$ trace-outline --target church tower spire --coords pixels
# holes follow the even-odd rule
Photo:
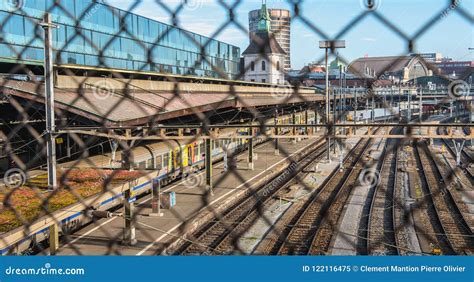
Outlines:
[[[271,30],[271,18],[268,9],[267,10],[266,0],[263,0],[262,2],[262,6],[259,14],[258,31],[259,32],[270,32]]]

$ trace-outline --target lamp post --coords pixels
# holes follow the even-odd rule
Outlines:
[[[326,114],[327,137],[326,139],[327,143],[327,159],[330,163],[331,160],[330,157],[330,129],[329,124],[330,116],[330,112],[329,81],[329,68],[328,64],[329,48],[334,54],[334,50],[338,48],[345,48],[346,44],[344,40],[335,40],[333,41],[328,40],[324,41],[319,41],[319,49],[325,49],[326,82],[325,93],[326,111],[325,116]]]

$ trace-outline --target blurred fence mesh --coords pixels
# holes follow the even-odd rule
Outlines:
[[[215,8],[227,11],[227,16],[204,37],[179,29],[186,19],[181,15],[186,11],[199,8],[205,1],[184,1],[171,7],[164,1],[143,1],[162,11],[159,18],[169,18],[170,26],[154,26],[133,14],[142,1],[130,1],[128,12],[94,1],[4,1],[0,12],[0,43],[3,50],[0,84],[0,171],[4,181],[1,189],[0,238],[6,254],[48,254],[48,226],[55,223],[61,226],[61,249],[73,254],[129,254],[122,246],[125,232],[122,224],[110,225],[96,212],[109,203],[122,204],[121,195],[130,188],[143,186],[149,192],[157,178],[165,171],[174,179],[162,180],[163,189],[182,181],[178,196],[192,194],[200,197],[203,209],[199,215],[190,216],[181,212],[183,202],[165,212],[167,218],[173,217],[185,223],[171,232],[148,217],[152,206],[149,195],[143,195],[134,206],[133,218],[129,220],[137,230],[138,246],[157,254],[166,249],[171,254],[201,253],[215,255],[247,252],[241,244],[248,231],[265,223],[272,226],[276,218],[267,211],[282,200],[283,187],[299,186],[304,193],[282,215],[281,222],[291,224],[268,234],[255,250],[273,254],[329,254],[328,243],[338,237],[360,254],[414,254],[423,252],[407,243],[413,231],[435,250],[448,254],[473,253],[472,219],[459,191],[472,189],[472,175],[466,174],[470,167],[454,167],[448,177],[432,167],[423,167],[427,175],[409,169],[421,165],[421,161],[410,161],[423,154],[439,163],[443,162],[419,141],[413,146],[410,130],[400,131],[406,138],[382,142],[378,139],[364,140],[357,146],[340,138],[333,144],[334,152],[354,150],[354,155],[345,160],[343,169],[334,175],[356,180],[341,186],[340,193],[328,195],[317,193],[307,180],[313,162],[323,161],[315,145],[297,155],[284,139],[279,143],[280,156],[290,158],[281,173],[255,187],[248,183],[244,167],[247,156],[244,152],[229,152],[225,172],[221,161],[214,170],[213,185],[217,189],[231,178],[236,193],[248,190],[226,208],[219,208],[206,185],[201,164],[190,159],[203,160],[205,155],[204,138],[210,138],[214,149],[222,153],[227,145],[240,144],[243,151],[249,144],[238,139],[249,131],[247,125],[252,123],[254,139],[270,141],[255,146],[258,156],[273,149],[272,135],[292,134],[294,127],[301,132],[314,126],[291,127],[294,112],[315,111],[324,118],[324,109],[300,94],[304,85],[264,86],[269,99],[281,99],[275,107],[257,107],[247,104],[238,87],[251,66],[240,70],[240,49],[214,40],[232,27],[247,35],[249,30],[236,18],[242,1],[214,1]],[[359,77],[365,77],[358,103],[363,106],[374,101],[393,113],[393,106],[381,92],[383,75],[408,55],[416,54],[417,41],[446,17],[455,15],[472,25],[473,14],[459,6],[459,1],[437,2],[440,11],[419,28],[406,33],[376,9],[383,1],[360,1],[362,9],[354,18],[340,18],[347,24],[332,38],[303,7],[304,1],[288,1],[292,13],[291,24],[298,23],[323,40],[340,40],[364,19],[371,18],[405,43],[405,54],[399,54],[374,77],[353,68],[346,70]],[[54,78],[68,77],[69,83],[55,84],[56,106],[57,190],[48,189],[46,166],[45,94],[43,60],[44,32],[40,23],[46,11],[60,28],[53,30]],[[368,190],[356,234],[339,229],[343,205],[351,192],[361,186]],[[399,174],[390,181],[385,173],[387,169],[420,178],[415,204],[410,209],[399,188],[404,179]],[[344,107],[335,118],[321,124],[329,133],[341,129],[333,123],[342,122],[352,111]],[[203,96],[207,85],[230,85],[226,94]],[[450,83],[440,104],[450,101],[454,98],[449,93],[464,83],[445,76]],[[136,79],[166,84],[167,91],[163,92],[137,85]],[[312,207],[318,207],[311,221],[297,220],[301,215],[297,211]],[[161,117],[179,106],[185,114],[162,121]],[[83,237],[76,234],[87,220],[94,233]],[[441,75],[437,67],[423,57],[414,55],[435,74]],[[114,222],[124,221],[122,208],[113,206]],[[210,99],[206,108],[195,107],[196,99]],[[367,158],[368,152],[379,149],[379,161]],[[278,118],[289,117],[279,123],[288,127],[274,127],[275,110]],[[432,177],[439,181],[440,174],[444,180],[426,191]],[[229,100],[239,101],[240,109],[225,107]],[[426,221],[413,221],[413,211],[418,211]],[[324,63],[324,55],[314,43],[315,54],[321,54],[318,63]],[[384,191],[384,203],[370,201]],[[469,102],[460,102],[466,112],[473,111]],[[339,52],[338,59],[347,66],[351,63]],[[262,38],[252,38],[265,50]],[[453,224],[453,229],[445,230],[445,220]],[[371,211],[382,213],[382,218],[375,219]],[[310,156],[314,157],[307,167],[302,164]],[[163,236],[166,242],[149,245]],[[168,43],[183,50],[174,53]],[[101,246],[96,252],[86,245]],[[320,140],[313,137],[305,146]],[[136,117],[136,123],[122,122]],[[393,128],[379,128],[387,134]],[[289,234],[302,241],[294,243]],[[466,155],[462,162],[471,164]],[[268,54],[261,54],[261,58],[269,59]],[[293,106],[292,99],[301,99]],[[324,95],[315,89],[314,95]],[[394,222],[387,221],[391,214]]]

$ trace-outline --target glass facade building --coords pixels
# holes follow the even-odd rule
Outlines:
[[[37,24],[42,18],[45,11],[51,11],[53,22],[60,26],[53,33],[54,48],[59,54],[59,64],[70,64],[130,70],[152,71],[182,75],[192,75],[210,77],[223,77],[213,70],[213,66],[230,78],[235,78],[239,74],[240,54],[240,48],[153,20],[91,0],[59,0],[60,6],[54,6],[54,0],[35,0],[33,1],[19,1],[24,5],[19,9],[11,3],[16,1],[0,1],[0,59],[29,60],[43,60],[43,33],[41,27]],[[207,59],[200,62],[201,52]],[[121,26],[122,18],[126,28],[122,30]],[[205,46],[202,53],[201,46]]]

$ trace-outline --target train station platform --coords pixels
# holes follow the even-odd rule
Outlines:
[[[133,246],[126,246],[121,244],[124,228],[124,218],[118,217],[103,219],[89,225],[72,235],[69,244],[61,245],[57,255],[155,255],[160,253],[166,244],[183,235],[184,231],[189,231],[208,215],[219,212],[219,208],[221,208],[246,191],[249,187],[263,184],[273,175],[286,167],[293,157],[316,141],[316,139],[307,139],[294,144],[291,140],[280,140],[280,154],[275,156],[274,145],[271,141],[255,147],[254,152],[258,157],[254,162],[254,170],[248,169],[247,156],[247,151],[236,157],[237,169],[224,173],[222,163],[216,164],[213,169],[214,195],[210,196],[203,186],[194,184],[200,182],[204,183],[204,172],[194,175],[192,182],[185,179],[171,186],[162,188],[162,192],[176,192],[177,205],[169,210],[162,210],[163,217],[150,217],[151,207],[150,195],[145,197],[136,202],[135,210],[138,215],[136,222],[136,238],[139,242]]]

